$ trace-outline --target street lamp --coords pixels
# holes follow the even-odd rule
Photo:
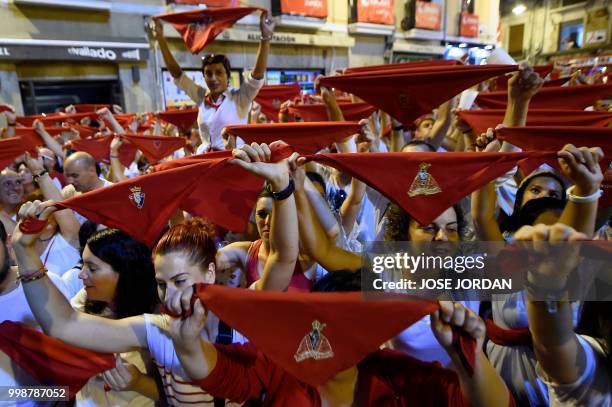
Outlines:
[[[514,15],[519,15],[525,12],[527,8],[526,7],[524,4],[519,4],[513,8],[512,11]]]

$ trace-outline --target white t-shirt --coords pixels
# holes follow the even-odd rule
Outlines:
[[[546,375],[538,364],[536,368],[537,374],[548,386],[548,391],[551,407],[558,406],[568,407],[581,406],[588,407],[593,406],[604,407],[608,407],[612,406],[612,373],[606,368],[605,356],[604,352],[600,344],[592,337],[576,335],[585,353],[585,368],[578,380],[574,383],[561,385],[548,381]]]
[[[16,288],[9,292],[0,296],[0,321],[12,321],[21,323],[37,330],[42,331],[31,310],[27,301],[22,285],[20,283]],[[16,364],[4,353],[0,351],[0,385],[12,387],[36,386],[40,384]],[[31,407],[44,405],[53,403],[16,402],[0,401],[0,406],[5,407],[19,406],[20,407]],[[48,276],[64,296],[67,296],[67,292],[62,282],[60,277],[49,273]]]
[[[250,73],[246,74],[244,80],[239,89],[227,89],[221,97],[225,98],[217,109],[205,103],[206,88],[198,85],[184,73],[177,79],[175,79],[175,84],[184,91],[195,102],[199,109],[198,119],[197,120],[202,144],[198,149],[198,153],[206,151],[210,146],[214,149],[225,149],[221,135],[223,128],[229,125],[234,125],[247,124],[252,102],[264,83],[263,79],[259,80],[252,77]]]
[[[67,242],[60,233],[56,233],[50,240],[40,258],[43,263],[50,272],[61,276],[80,262],[81,259],[79,251]]]
[[[214,406],[214,398],[199,387],[191,384],[189,377],[182,367],[175,351],[172,340],[168,333],[171,318],[165,315],[144,314],[146,326],[148,347],[152,358],[159,371],[164,387],[167,403],[171,406]],[[202,332],[202,337],[214,343],[216,329],[219,319],[210,312],[207,321],[207,326]],[[243,343],[247,340],[233,329],[233,343]],[[226,403],[226,406],[235,405],[239,404]]]
[[[78,292],[84,288],[83,280],[78,277],[82,269],[82,263],[79,262],[76,266],[64,273],[61,277],[68,291],[70,299],[74,298]]]

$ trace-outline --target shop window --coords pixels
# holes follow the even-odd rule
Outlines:
[[[121,84],[118,80],[94,80],[90,81],[24,81],[20,82],[20,88],[24,109],[26,115],[46,113],[51,113],[58,109],[66,106],[70,104],[82,103],[101,104],[115,104],[123,106],[123,96]]]
[[[573,21],[567,22],[560,24],[559,37],[559,45],[558,49],[562,51],[581,48],[583,43],[583,37],[584,25],[583,20],[577,20]]]
[[[519,24],[521,25],[516,25],[510,26],[509,33],[508,53],[513,56],[519,56],[523,54],[524,29],[524,24]]]
[[[316,77],[323,74],[323,69],[277,69],[271,68],[266,71],[266,83],[269,85],[273,85],[297,83],[305,93],[314,93],[314,81]]]
[[[442,29],[442,16],[443,6],[440,1],[408,0],[405,3],[405,18],[402,19],[401,24],[402,29],[406,31],[410,30],[414,28],[438,31]]]

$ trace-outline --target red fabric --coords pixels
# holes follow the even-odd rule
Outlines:
[[[438,302],[412,298],[401,300],[364,300],[361,292],[343,293],[293,293],[247,290],[214,285],[197,284],[195,296],[201,300],[206,309],[211,311],[230,326],[243,334],[274,363],[300,381],[314,387],[321,385],[342,371],[359,363],[369,354],[376,351],[383,343],[425,316],[439,309]],[[322,352],[326,350],[332,352],[319,359],[309,358],[300,359],[302,346],[313,330],[313,320],[325,325],[320,331],[320,337],[328,340],[313,348]],[[465,357],[467,371],[473,372],[476,352],[474,340],[461,332],[456,332],[456,347]]]
[[[136,147],[141,150],[149,162],[155,163],[171,154],[175,151],[185,146],[186,140],[181,137],[156,136],[148,135],[125,134],[121,135],[132,143]]]
[[[87,382],[92,376],[115,367],[115,358],[113,354],[105,354],[91,351],[69,345],[57,339],[48,336],[36,330],[19,323],[7,320],[0,324],[0,350],[6,354],[18,365],[42,385],[51,386],[69,386],[69,398],[74,398],[76,394]]]
[[[595,112],[575,110],[535,109],[528,110],[527,126],[582,126],[603,127],[608,125],[612,120],[612,112]],[[461,110],[457,112],[460,118],[468,124],[473,129],[476,134],[484,133],[489,128],[494,128],[503,122],[505,111],[504,109],[485,109],[483,110]]]
[[[435,108],[464,90],[489,78],[514,71],[518,68],[514,65],[487,65],[469,66],[460,65],[376,72],[368,72],[321,78],[320,82],[321,86],[334,87],[352,93],[387,113],[405,125],[409,125],[416,119],[422,115],[430,112]]]
[[[559,87],[564,85],[572,78],[568,77],[554,79],[546,81],[543,83],[543,87]]]
[[[468,405],[462,394],[456,373],[448,369],[442,368],[438,362],[423,362],[397,351],[385,349],[375,351],[367,356],[357,365],[358,377],[353,405],[373,407],[441,406],[464,407]],[[284,370],[254,346],[250,344],[216,345],[218,357],[215,368],[207,378],[196,383],[208,392],[218,397],[244,402],[249,398],[259,398],[261,394],[265,394],[263,407],[321,407],[321,400],[317,389],[304,383]],[[513,407],[514,403],[510,395],[509,405]]]
[[[542,78],[544,78],[552,72],[553,68],[552,64],[548,65],[533,66],[533,70]],[[497,91],[507,90],[508,86],[507,82],[508,82],[509,77],[504,75],[505,76],[500,76],[496,78],[495,85]]]
[[[389,64],[373,65],[358,67],[350,67],[345,70],[345,74],[362,72],[383,71],[399,69],[414,68],[433,67],[453,65],[459,65],[462,63],[457,60],[429,60],[425,61],[420,61],[408,62]]]
[[[231,157],[231,151],[222,151],[183,159],[168,161],[156,167],[156,172],[127,180],[62,201],[55,205],[61,208],[71,208],[94,222],[121,229],[140,241],[152,246],[170,217],[179,208],[194,215],[206,218],[213,223],[229,230],[241,231],[245,229],[251,212],[263,185],[263,180],[228,162]],[[276,162],[290,155],[291,149],[285,146],[274,149],[273,157]]]
[[[505,329],[497,326],[491,319],[485,320],[487,331],[487,336],[493,343],[504,346],[523,346],[532,347],[532,337],[529,328]]]
[[[309,160],[328,165],[357,178],[379,191],[401,207],[422,225],[428,225],[443,212],[462,198],[510,170],[520,161],[526,159],[544,160],[556,156],[556,152],[525,152],[521,153],[363,153],[349,154],[320,154],[308,156]],[[421,167],[425,166],[425,173]]]
[[[9,165],[19,156],[28,151],[36,151],[36,145],[29,138],[15,137],[5,139],[0,139],[0,171]]]
[[[95,136],[100,130],[96,128],[88,126],[84,126],[79,124],[72,124],[70,127],[78,131],[79,132],[79,136],[84,139],[87,138],[91,138]]]
[[[97,161],[110,162],[110,146],[114,136],[104,136],[102,137],[96,137],[88,139],[73,140],[66,144],[65,148],[77,151],[83,151],[89,153]],[[136,148],[132,145],[128,143],[122,145],[119,151],[119,160],[123,166],[128,167],[134,159],[136,152]]]
[[[15,136],[23,137],[27,137],[31,143],[41,147],[45,144],[42,138],[38,134],[34,128],[30,127],[15,127]],[[56,136],[60,134],[69,130],[65,128],[59,127],[49,127],[44,130],[52,136]]]
[[[40,233],[44,229],[47,224],[47,221],[45,221],[33,218],[26,218],[19,224],[19,228],[22,233],[27,234],[36,234]]]
[[[47,126],[52,125],[56,125],[63,122],[78,122],[82,119],[88,117],[93,120],[98,119],[98,115],[94,112],[86,112],[82,113],[69,114],[57,115],[50,115],[37,118]],[[32,126],[32,124],[28,124],[27,126]]]
[[[220,8],[200,9],[168,13],[163,14],[153,17],[155,19],[161,19],[171,24],[181,35],[188,48],[193,54],[197,54],[218,35],[224,30],[232,26],[235,22],[249,14],[259,10],[265,13],[265,10],[257,7],[231,7],[227,8]]]
[[[261,105],[261,109],[264,114],[269,120],[278,121],[280,106],[283,102],[300,96],[300,86],[295,82],[294,84],[284,85],[266,85],[261,88],[256,96],[255,101]]]
[[[248,143],[254,142],[261,143],[271,143],[278,140],[282,140],[295,148],[295,150],[301,154],[312,154],[335,143],[359,132],[361,127],[358,123],[352,122],[333,122],[325,121],[323,122],[304,122],[252,124],[246,125],[227,126],[225,131],[238,136]]]
[[[234,7],[238,5],[238,0],[175,0],[175,4],[198,5],[202,4],[210,7]]]
[[[607,84],[603,85],[586,85],[555,87],[548,87],[541,89],[530,101],[530,108],[547,109],[564,109],[581,110],[593,104],[595,101],[612,95],[612,84]],[[507,102],[507,91],[499,91],[497,92],[480,93],[476,99],[476,103],[480,108],[505,109]]]
[[[247,259],[245,269],[245,273],[247,281],[247,287],[249,287],[261,278],[258,268],[258,261],[259,251],[263,242],[261,238],[251,243],[247,255]],[[289,292],[310,292],[314,282],[306,277],[302,268],[299,259],[296,263],[294,271],[287,290]]]
[[[0,113],[10,111],[8,112],[12,112],[12,108],[8,105],[4,104],[0,104]]]
[[[175,110],[170,110],[159,113],[159,118],[164,121],[174,125],[178,127],[183,133],[187,133],[196,122],[198,115],[198,110],[196,107],[195,109]]]
[[[606,158],[612,158],[612,127],[599,128],[591,127],[541,127],[529,126],[527,127],[519,127],[503,128],[496,130],[496,135],[498,139],[509,142],[528,151],[536,151],[551,150],[558,151],[562,149],[564,145],[571,143],[579,147],[583,146],[590,147],[601,147]]]
[[[77,104],[73,105],[78,113],[87,112],[95,112],[103,108],[106,108],[111,109],[111,105],[109,104]]]
[[[294,105],[289,107],[289,113],[296,115],[301,118],[306,122],[327,121],[329,120],[325,104],[320,103],[315,104],[306,104]],[[376,108],[368,103],[361,103],[363,102],[353,103],[337,103],[343,114],[344,120],[349,121],[358,121],[369,117],[376,109]]]

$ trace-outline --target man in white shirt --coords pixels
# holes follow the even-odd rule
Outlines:
[[[163,26],[160,21],[156,22],[154,31],[167,68],[175,80],[176,85],[184,91],[195,102],[199,109],[198,122],[202,143],[198,149],[197,153],[225,149],[221,133],[225,126],[232,125],[247,124],[252,102],[263,85],[269,50],[275,24],[272,20],[268,19],[266,14],[262,13],[260,21],[261,39],[255,65],[251,73],[247,74],[239,89],[232,89],[228,88],[231,71],[229,60],[225,55],[217,54],[208,55],[202,58],[202,70],[206,84],[206,88],[197,84],[186,75],[177,63],[169,49],[163,34]]]
[[[100,177],[100,171],[93,156],[86,152],[79,151],[72,154],[67,158],[64,164],[64,174],[67,184],[72,184],[77,191],[85,193],[105,186],[112,185],[112,183]]]

